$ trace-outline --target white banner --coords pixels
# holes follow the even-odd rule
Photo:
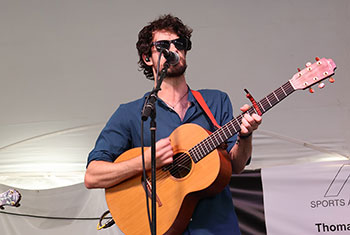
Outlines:
[[[350,184],[349,180],[350,172],[350,161],[338,161],[334,162],[323,162],[274,167],[262,169],[262,176],[266,226],[268,235],[291,235],[334,234],[350,234]]]

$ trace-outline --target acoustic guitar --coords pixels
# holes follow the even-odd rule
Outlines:
[[[229,183],[232,172],[231,165],[227,152],[218,147],[228,139],[240,131],[240,126],[243,113],[212,133],[195,124],[185,124],[174,130],[170,137],[174,153],[174,160],[172,164],[157,170],[156,177],[157,234],[180,234],[186,229],[196,205],[201,198],[217,194]],[[105,190],[106,201],[112,216],[118,227],[127,235],[141,235],[150,234],[146,203],[145,190],[148,190],[150,196],[147,200],[151,201],[151,187],[150,172],[148,172],[147,179],[143,179],[142,175],[138,175],[110,188]],[[290,80],[258,102],[247,111],[251,114],[256,113],[263,114],[295,91],[309,88],[316,83],[320,83],[319,87],[323,88],[324,84],[319,82],[329,77],[331,82],[335,81],[331,77],[334,73],[336,66],[332,59],[316,58],[316,63],[307,63],[304,69],[297,72]],[[136,148],[125,152],[116,159],[115,163],[125,161],[141,155],[141,148]]]

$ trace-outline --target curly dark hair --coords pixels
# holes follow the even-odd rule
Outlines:
[[[138,35],[138,40],[136,44],[136,47],[138,51],[139,59],[138,63],[141,71],[143,71],[147,79],[154,80],[153,72],[152,67],[147,65],[144,61],[142,57],[143,53],[148,56],[151,56],[151,45],[153,38],[153,32],[160,30],[167,30],[173,32],[179,36],[185,38],[190,42],[191,35],[193,31],[192,29],[185,25],[183,23],[179,18],[171,15],[171,14],[161,16],[157,19],[151,22],[140,31]]]

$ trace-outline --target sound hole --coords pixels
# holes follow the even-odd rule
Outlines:
[[[167,169],[170,173],[170,174],[176,178],[182,178],[188,175],[190,171],[192,166],[192,162],[190,156],[185,153],[179,153],[175,155],[174,154],[173,159],[174,159],[172,164],[168,166],[167,165]]]

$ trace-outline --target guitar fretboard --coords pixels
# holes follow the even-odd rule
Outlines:
[[[238,116],[227,123],[219,129],[214,132],[206,138],[189,150],[189,153],[194,162],[196,163],[202,159],[228,139],[237,133],[241,130],[240,125],[244,114],[243,113]],[[289,81],[256,103],[263,115],[266,112],[285,98],[289,95],[295,91],[291,83]],[[253,106],[247,111],[251,115],[254,113],[258,113]]]

